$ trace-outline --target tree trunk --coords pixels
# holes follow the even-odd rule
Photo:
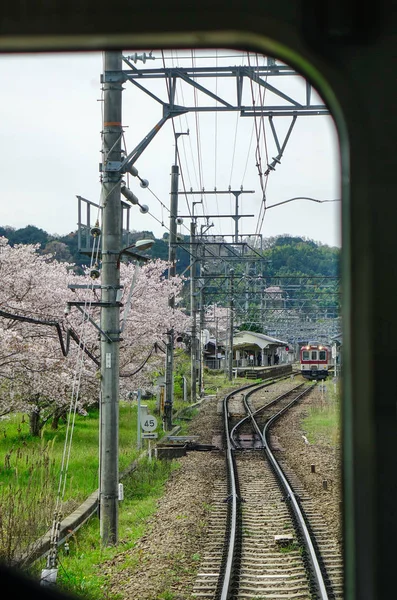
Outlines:
[[[61,418],[65,419],[65,416],[66,412],[65,408],[62,408],[55,411],[52,418],[51,427],[54,431],[58,429],[59,422]]]
[[[30,413],[29,419],[30,427],[30,434],[35,437],[39,437],[41,429],[40,416],[40,412],[35,410]]]

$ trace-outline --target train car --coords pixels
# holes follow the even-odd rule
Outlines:
[[[330,350],[322,344],[309,343],[301,348],[300,353],[300,367],[302,376],[310,380],[324,380],[328,377],[329,371]]]

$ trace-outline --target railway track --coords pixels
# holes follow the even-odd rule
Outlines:
[[[283,453],[271,448],[271,436],[262,439],[263,428],[271,426],[271,420],[298,400],[301,393],[314,387],[307,383],[297,384],[293,376],[277,378],[278,398],[272,391],[272,382],[264,381],[259,384],[250,384],[229,394],[224,404],[225,439],[223,445],[224,452],[214,451],[221,465],[225,463],[225,453],[230,468],[229,483],[224,476],[214,482],[208,528],[210,543],[201,555],[199,572],[193,588],[193,597],[204,600],[267,599],[300,598],[343,599],[343,573],[340,549],[331,539],[322,519],[316,513],[302,485],[282,462],[283,471],[294,490],[289,492],[279,481],[276,468],[268,459],[271,451],[281,462]],[[299,525],[293,509],[293,503],[306,514],[303,524]],[[317,554],[317,567],[313,567],[311,553]],[[308,545],[302,530],[306,530],[311,541]],[[257,427],[253,429],[251,416],[256,420]],[[321,575],[322,583],[317,583]]]
[[[277,398],[267,401],[269,385],[265,383],[236,391],[226,397],[224,404],[225,442],[229,481],[227,491],[220,481],[215,488],[214,507],[210,523],[212,544],[205,556],[193,590],[193,597],[205,600],[238,600],[299,598],[312,599],[338,599],[343,597],[343,581],[342,560],[339,547],[329,541],[326,526],[315,512],[301,485],[284,466],[285,473],[277,463],[268,441],[269,431],[273,422],[311,390],[314,386],[289,382],[284,384],[285,390]]]

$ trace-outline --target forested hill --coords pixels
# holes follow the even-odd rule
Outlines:
[[[337,276],[339,272],[339,266],[340,248],[332,247],[301,237],[295,237],[287,235],[265,238],[263,253],[266,262],[266,275],[270,276],[279,275],[308,275]],[[9,226],[0,227],[0,236],[6,237],[11,245],[20,244],[40,244],[40,252],[54,254],[59,261],[71,262],[81,266],[89,264],[89,258],[79,252],[77,230],[64,236],[52,235],[32,224],[18,230]],[[157,239],[150,231],[132,232],[132,242],[144,238],[151,238],[155,240],[153,247],[145,254],[153,258],[168,259],[168,234],[164,235],[163,239]],[[190,258],[187,252],[179,248],[177,270],[180,274],[188,267]]]
[[[305,238],[282,235],[265,239],[263,255],[266,260],[266,275],[271,276],[293,275],[328,276],[339,276],[339,270],[340,248],[321,244]]]
[[[80,253],[78,246],[78,235],[77,231],[73,231],[66,235],[62,236],[50,234],[44,230],[32,225],[26,227],[17,229],[8,226],[0,227],[0,235],[7,238],[11,246],[18,244],[40,244],[40,252],[46,254],[53,254],[60,262],[70,262],[80,266],[88,265],[90,261],[89,256]],[[145,231],[131,233],[131,244],[139,239],[148,238],[156,240],[150,252],[144,254],[165,260],[168,260],[168,240],[164,239],[156,239],[152,232]],[[190,262],[187,260],[186,265]]]

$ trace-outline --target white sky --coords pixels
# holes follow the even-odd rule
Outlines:
[[[0,225],[18,228],[31,224],[54,234],[64,235],[77,229],[77,194],[98,203],[101,189],[98,166],[100,162],[102,115],[100,75],[103,71],[101,53],[89,54],[5,56],[0,58],[2,133],[0,152],[1,178],[1,210]],[[236,113],[190,113],[174,119],[176,132],[190,131],[190,136],[180,136],[178,143],[186,189],[227,190],[229,185],[234,189],[256,190],[254,194],[240,195],[240,213],[255,214],[255,218],[240,219],[240,234],[256,233],[262,196],[255,156],[256,140],[252,134],[255,124],[253,118],[242,118]],[[279,165],[269,176],[266,189],[267,206],[298,196],[327,200],[340,198],[339,150],[335,128],[331,116],[299,116]],[[170,172],[174,159],[175,145],[172,124],[169,119],[135,164],[140,176],[149,180],[149,189],[141,189],[136,178],[129,177],[129,186],[142,203],[149,206],[151,214],[142,215],[137,206],[131,209],[131,229],[152,231],[157,238],[167,232],[169,214],[159,201],[169,208]],[[260,230],[264,237],[286,234],[303,236],[326,244],[340,246],[340,202],[320,204],[300,199],[268,210]],[[123,94],[123,120],[126,148],[129,153],[160,119],[163,113],[160,105],[126,81]],[[207,214],[230,213],[234,206],[234,195],[206,195],[204,199]],[[235,81],[222,79],[198,81],[234,103],[235,97]],[[304,82],[301,78],[277,77],[270,80],[271,84],[303,99]],[[212,219],[214,226],[207,233],[234,233],[234,223],[228,219]],[[265,118],[266,143],[269,163],[277,153],[270,126]],[[280,144],[290,124],[290,117],[274,118]],[[154,52],[155,61],[137,62],[137,68],[163,68],[162,52]],[[185,84],[178,91],[177,103],[195,104],[194,97]],[[167,66],[192,66],[190,51],[180,51],[179,56],[191,59],[167,60]],[[241,58],[224,51],[228,58],[217,57],[218,64],[241,65]],[[155,85],[151,82],[148,86],[165,100],[165,83],[163,79]],[[205,53],[196,50],[195,65],[216,65],[208,56],[204,62],[199,59]],[[260,149],[263,170],[266,170],[266,151],[262,134]],[[181,195],[179,214],[188,214],[186,203]],[[247,105],[252,103],[249,85],[245,84]],[[189,219],[185,219],[180,233],[188,234]],[[272,103],[274,99],[268,92],[264,103]],[[199,91],[195,99],[202,104]],[[255,58],[251,56],[251,65],[256,65]]]

